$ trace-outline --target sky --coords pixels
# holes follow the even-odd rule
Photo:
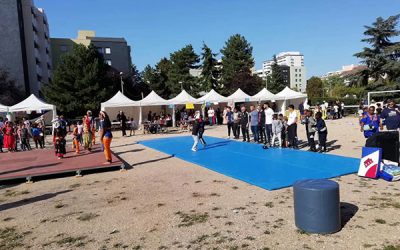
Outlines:
[[[261,69],[263,61],[270,59],[273,55],[283,51],[299,51],[304,54],[305,65],[308,71],[307,78],[316,75],[321,75],[329,71],[339,70],[341,66],[359,63],[359,59],[352,56],[366,45],[360,41],[363,37],[364,25],[371,25],[378,16],[386,17],[400,13],[400,0],[200,0],[196,1],[182,0],[44,0],[34,0],[36,6],[45,10],[49,21],[51,37],[63,37],[76,38],[78,30],[86,29],[95,30],[97,36],[108,37],[124,37],[131,47],[132,62],[141,70],[148,64],[155,65],[162,57],[166,57],[188,44],[192,44],[196,52],[200,54],[203,41],[221,57],[220,50],[231,35],[240,33],[252,44],[256,69]]]

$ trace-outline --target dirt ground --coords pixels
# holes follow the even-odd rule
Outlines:
[[[120,132],[116,132],[112,145],[113,150],[134,168],[124,172],[114,171],[85,175],[81,178],[67,177],[37,181],[32,184],[20,184],[0,186],[0,249],[273,249],[400,249],[400,183],[391,183],[380,180],[363,179],[354,174],[333,179],[339,183],[342,206],[342,230],[334,234],[326,235],[309,234],[296,228],[294,222],[292,187],[270,192],[153,150],[135,142],[139,140],[178,135],[139,135],[121,138]],[[328,153],[359,158],[364,140],[358,128],[356,118],[346,118],[341,120],[327,121],[329,132],[328,139],[332,150]],[[226,137],[226,126],[208,128],[206,135]],[[299,132],[300,139],[305,139],[304,130],[301,126]]]

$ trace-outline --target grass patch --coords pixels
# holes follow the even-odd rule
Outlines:
[[[217,197],[222,196],[220,194],[216,193],[211,193],[210,196],[213,197]]]
[[[213,206],[212,211],[217,211],[221,209],[222,208],[216,207],[214,207]]]
[[[18,232],[15,228],[16,227],[7,227],[3,229],[0,229],[0,248],[1,250],[5,250],[12,249],[24,246],[23,242],[24,236],[24,234]]]
[[[28,190],[18,191],[13,190],[9,189],[5,191],[4,196],[7,197],[13,197],[21,195],[29,194],[30,192]]]
[[[81,186],[81,184],[78,183],[74,184],[73,184],[68,187],[72,189],[77,188]]]
[[[375,219],[375,222],[379,224],[386,224],[386,221],[382,219]]]
[[[189,243],[193,244],[198,244],[204,241],[208,238],[209,238],[209,235],[205,234],[206,235],[202,235],[197,238]]]
[[[198,213],[188,214],[181,212],[177,212],[176,214],[180,216],[181,220],[181,223],[177,226],[180,227],[187,227],[191,226],[195,224],[203,223],[207,221],[209,217],[208,213]]]
[[[60,204],[56,204],[55,207],[57,209],[58,209],[62,208],[66,206],[65,204],[59,203]]]
[[[400,245],[395,245],[397,246],[393,245],[387,245],[389,246],[385,246],[384,245],[383,250],[400,250]]]
[[[77,218],[77,219],[81,221],[89,221],[99,216],[98,214],[92,213],[85,213],[81,215]]]
[[[248,236],[244,239],[247,240],[254,241],[255,239],[255,238],[251,236]]]
[[[273,208],[274,207],[273,202],[266,202],[264,205],[269,208]]]
[[[374,244],[368,244],[366,243],[362,245],[364,246],[362,247],[366,248],[370,248],[376,245]]]

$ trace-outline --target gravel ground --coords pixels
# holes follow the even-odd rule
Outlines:
[[[143,135],[121,138],[118,131],[112,144],[114,152],[134,168],[127,171],[111,171],[85,175],[81,178],[69,177],[43,180],[30,184],[20,184],[0,186],[0,249],[185,249],[400,249],[400,184],[360,178],[354,174],[333,179],[340,184],[343,229],[336,234],[324,235],[308,234],[295,228],[294,222],[292,188],[287,188],[275,191],[268,191],[228,177],[137,144],[137,140],[189,134],[155,135]],[[357,126],[356,118],[347,118],[327,122],[329,131],[328,140],[333,150],[328,153],[359,158],[364,140]],[[206,135],[226,137],[226,128],[222,126],[208,129]],[[305,139],[304,130],[301,126],[299,132],[300,139]]]

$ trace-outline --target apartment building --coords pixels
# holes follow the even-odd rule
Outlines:
[[[1,32],[0,41],[0,69],[8,72],[10,78],[16,82],[16,85],[28,95],[32,93],[38,96],[42,96],[40,90],[43,84],[51,82],[52,66],[48,21],[45,13],[43,9],[35,7],[33,0],[0,0],[0,28]]]
[[[122,38],[96,37],[95,31],[87,30],[79,30],[77,38],[51,38],[51,45],[53,58],[53,62],[55,69],[59,63],[62,55],[70,52],[75,44],[81,44],[86,46],[93,45],[97,48],[98,52],[103,56],[105,63],[106,63],[117,71],[126,74],[131,73],[131,49],[126,40]]]

